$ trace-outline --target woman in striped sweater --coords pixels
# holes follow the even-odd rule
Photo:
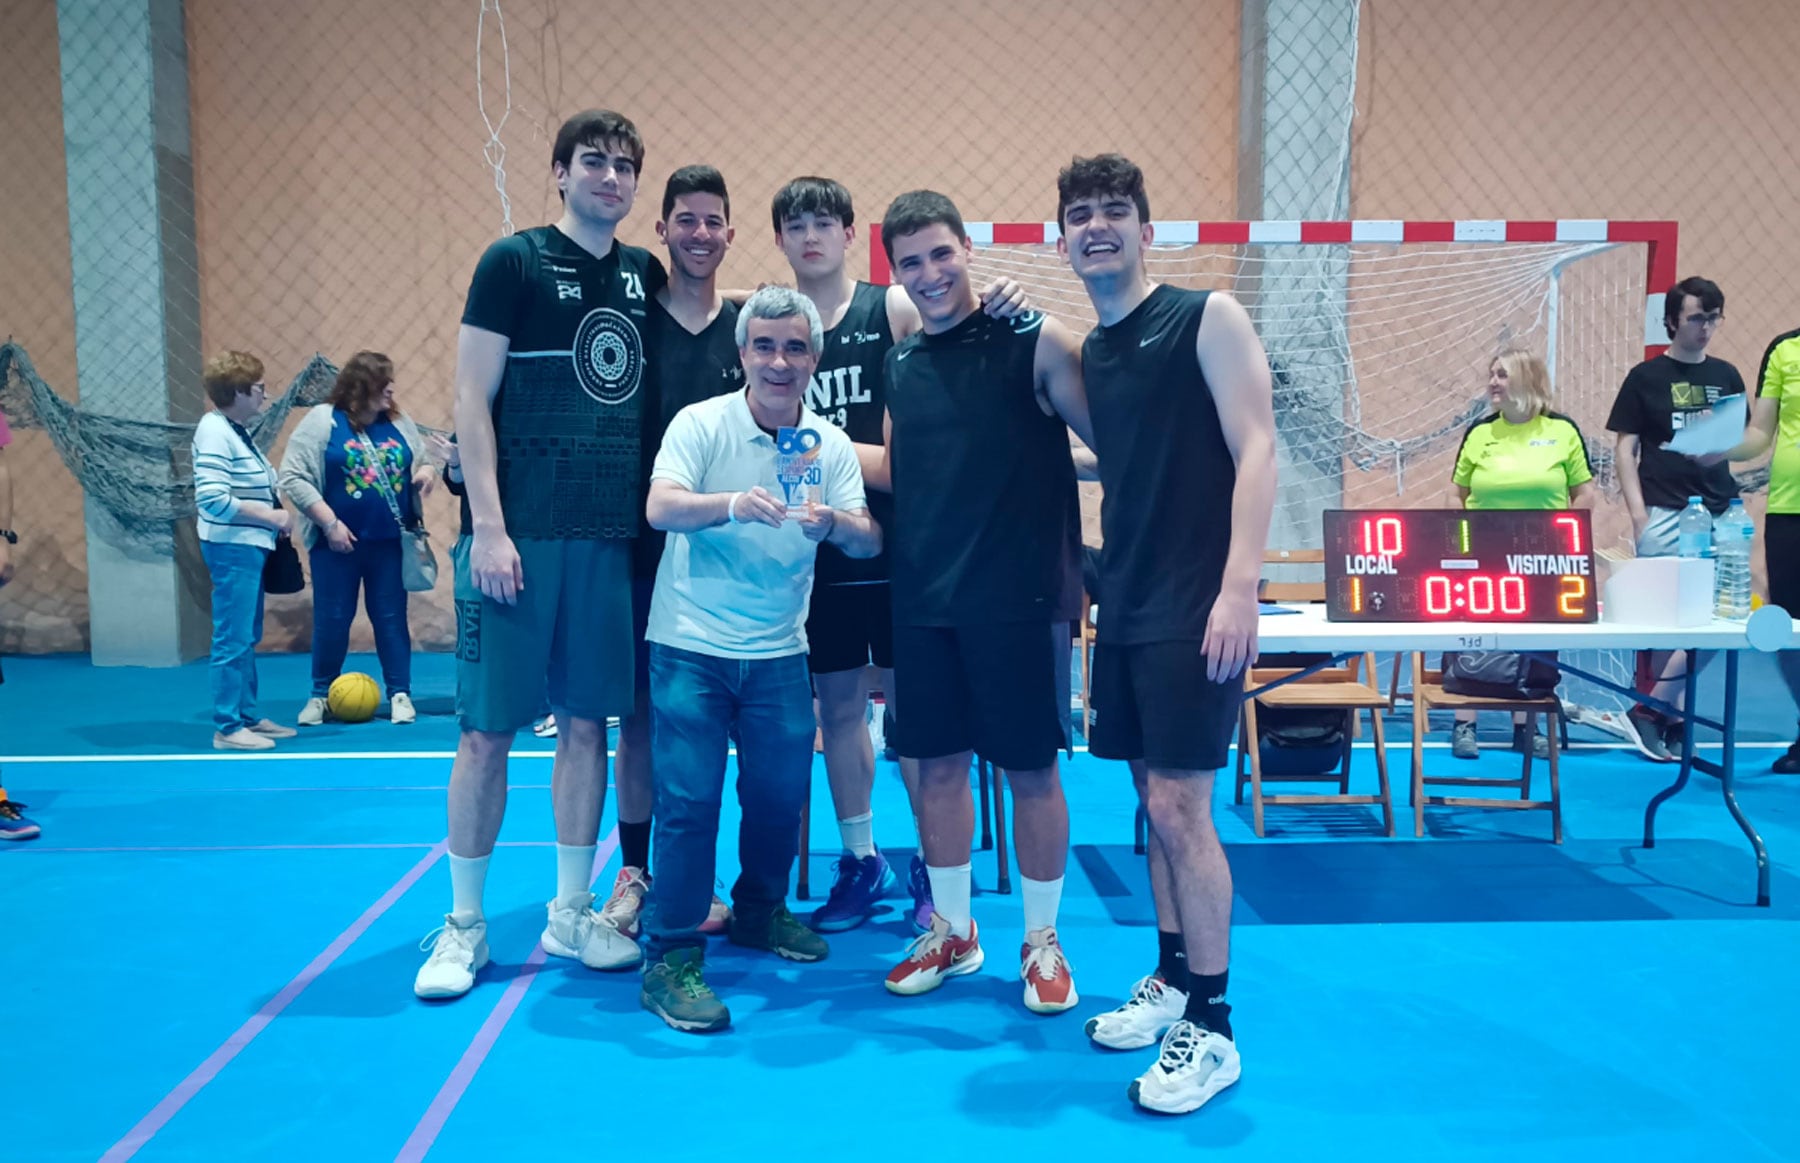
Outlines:
[[[296,731],[257,715],[255,649],[263,630],[263,569],[278,537],[289,534],[293,520],[276,499],[276,473],[243,426],[265,406],[264,367],[255,356],[230,350],[208,362],[203,373],[204,389],[215,408],[200,419],[193,438],[193,472],[201,550],[213,583],[212,606],[211,683],[215,721],[214,748],[222,750],[267,750]]]

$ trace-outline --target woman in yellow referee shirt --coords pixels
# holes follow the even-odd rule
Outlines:
[[[1733,462],[1757,459],[1773,447],[1763,536],[1769,603],[1800,615],[1800,328],[1778,336],[1767,349],[1757,379],[1757,397],[1743,442],[1724,455]],[[1779,667],[1792,697],[1800,705],[1800,651],[1789,649],[1778,653]],[[1772,770],[1783,774],[1800,773],[1800,741],[1774,762]]]
[[[1513,348],[1496,356],[1489,365],[1487,388],[1495,413],[1467,429],[1454,469],[1453,482],[1465,509],[1560,509],[1590,506],[1593,494],[1592,472],[1582,435],[1572,420],[1550,410],[1551,396],[1548,373],[1543,360],[1531,353]],[[1452,731],[1452,753],[1456,758],[1473,759],[1479,755],[1475,711],[1459,711]],[[1530,747],[1539,758],[1548,755],[1548,742],[1523,715],[1515,716],[1514,749]]]

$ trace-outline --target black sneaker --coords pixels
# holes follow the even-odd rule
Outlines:
[[[671,951],[646,971],[640,997],[641,1005],[658,1016],[674,1029],[686,1032],[709,1032],[726,1029],[730,1024],[729,1011],[705,981],[703,975],[704,950],[696,948],[680,948]]]
[[[1636,733],[1635,743],[1645,757],[1657,762],[1673,762],[1676,758],[1670,751],[1664,739],[1665,724],[1661,718],[1635,708],[1627,716]]]
[[[1549,755],[1549,742],[1547,736],[1539,733],[1532,724],[1514,724],[1512,749],[1516,752],[1523,753],[1528,747],[1535,759],[1547,759]]]
[[[786,959],[801,962],[821,961],[828,955],[829,947],[825,939],[803,924],[784,906],[780,906],[762,922],[735,914],[727,930],[728,940],[735,945],[774,953]]]
[[[1679,761],[1683,753],[1683,725],[1679,722],[1672,722],[1665,725],[1663,729],[1663,742],[1672,760]]]
[[[1452,757],[1459,759],[1476,759],[1480,756],[1475,723],[1459,721],[1454,723],[1452,731]]]
[[[1771,768],[1772,772],[1779,774],[1800,774],[1800,741],[1797,741],[1781,756],[1774,761]]]

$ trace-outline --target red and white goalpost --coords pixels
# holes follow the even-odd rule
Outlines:
[[[1152,279],[1181,286],[1232,291],[1250,311],[1274,370],[1282,481],[1271,543],[1295,547],[1318,545],[1322,509],[1384,506],[1433,507],[1455,504],[1449,480],[1463,429],[1488,411],[1485,388],[1487,362],[1503,347],[1520,346],[1545,356],[1560,410],[1582,428],[1604,498],[1593,516],[1597,545],[1619,544],[1630,528],[1617,495],[1605,420],[1629,367],[1666,349],[1663,297],[1677,277],[1677,223],[1670,221],[1572,219],[1360,220],[1343,221],[1158,221],[1148,262]],[[1084,289],[1054,247],[1060,232],[1055,222],[968,222],[977,283],[1005,274],[1023,283],[1034,303],[1084,333],[1095,321]],[[878,227],[871,231],[871,280],[891,281]],[[1632,672],[1624,657],[1593,661],[1597,670],[1628,683]],[[1603,708],[1623,704],[1591,689],[1579,697]]]

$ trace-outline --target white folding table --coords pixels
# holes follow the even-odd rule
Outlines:
[[[1644,847],[1654,847],[1655,818],[1660,805],[1685,787],[1695,767],[1720,779],[1724,803],[1753,848],[1757,866],[1757,905],[1770,903],[1770,869],[1765,844],[1737,801],[1734,788],[1739,655],[1743,650],[1777,651],[1796,637],[1796,623],[1777,607],[1766,607],[1748,622],[1716,620],[1704,625],[1682,628],[1601,621],[1583,624],[1431,622],[1329,622],[1323,605],[1296,605],[1290,613],[1266,613],[1258,620],[1259,649],[1263,654],[1297,652],[1329,654],[1330,659],[1268,685],[1245,692],[1247,698],[1367,651],[1465,651],[1500,650],[1548,656],[1560,650],[1606,649],[1722,651],[1726,657],[1723,705],[1718,720],[1696,714],[1698,667],[1689,666],[1684,682],[1686,713],[1613,682],[1561,662],[1561,668],[1682,721],[1683,756],[1675,782],[1649,799],[1645,812]],[[1696,723],[1719,731],[1724,741],[1719,763],[1696,757],[1693,744]]]

